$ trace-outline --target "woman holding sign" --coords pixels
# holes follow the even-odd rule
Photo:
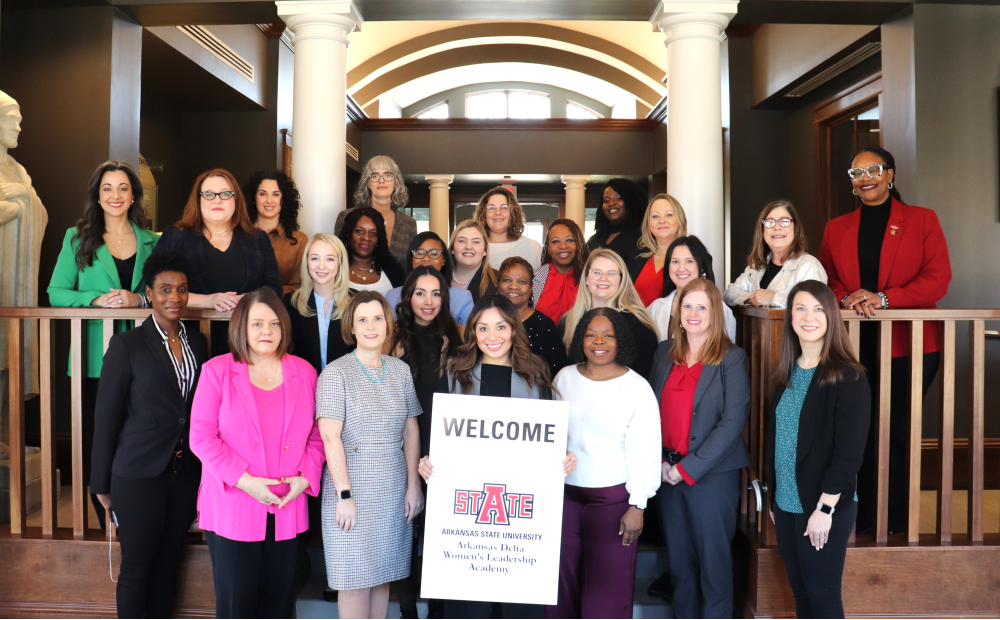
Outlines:
[[[554,386],[549,377],[548,364],[531,352],[526,332],[512,303],[503,296],[483,297],[475,305],[468,321],[465,340],[449,363],[447,370],[448,387],[451,393],[500,397],[551,400],[554,396]],[[493,603],[477,601],[445,601],[445,618],[491,618]],[[504,618],[544,618],[544,606],[507,603],[501,603]],[[419,462],[419,472],[426,482],[431,478],[434,469],[428,456],[424,456]],[[564,473],[569,474],[576,468],[576,457],[568,452],[562,464]]]
[[[577,325],[569,353],[576,364],[563,369],[556,378],[556,387],[570,405],[567,450],[580,455],[577,469],[565,479],[558,605],[547,607],[547,618],[632,618],[638,538],[643,529],[646,504],[660,485],[660,425],[657,401],[647,381],[627,366],[635,356],[636,348],[630,330],[618,311],[608,308],[596,308],[588,311]]]
[[[373,291],[358,291],[347,305],[341,320],[343,340],[351,345],[357,343],[357,350],[328,364],[319,378],[316,391],[316,412],[329,466],[323,473],[323,540],[329,587],[338,590],[340,618],[386,618],[390,582],[409,577],[413,520],[423,508],[424,500],[417,473],[420,443],[416,417],[422,413],[409,367],[404,361],[383,354],[383,348],[394,327],[392,313],[384,297]]]

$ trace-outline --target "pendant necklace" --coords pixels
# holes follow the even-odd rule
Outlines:
[[[373,267],[366,270],[362,268],[358,268],[362,271],[367,271],[367,275],[361,275],[355,272],[355,267],[351,264],[350,269],[351,273],[362,280],[362,281],[366,282],[368,278],[374,271]]]
[[[364,373],[373,383],[377,385],[383,383],[385,379],[385,364],[383,359],[382,361],[382,375],[381,379],[377,381],[369,374],[367,369],[365,365],[361,363],[357,356],[355,351],[352,351],[352,355],[355,359]]]

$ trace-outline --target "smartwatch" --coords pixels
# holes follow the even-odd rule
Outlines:
[[[353,499],[353,495],[351,489],[347,489],[340,492],[340,500],[348,500]]]
[[[835,511],[835,507],[825,504],[821,502],[818,502],[816,508],[821,512],[828,515],[832,515]]]

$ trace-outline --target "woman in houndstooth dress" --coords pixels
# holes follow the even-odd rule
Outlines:
[[[340,618],[385,618],[390,582],[409,577],[413,518],[422,510],[424,502],[417,471],[420,444],[416,416],[422,413],[407,363],[380,353],[387,334],[392,332],[392,313],[381,294],[361,290],[347,306],[342,319],[343,337],[349,343],[357,342],[359,349],[327,365],[317,383],[317,414],[328,460],[323,479],[322,508],[322,530],[329,587],[338,590]]]

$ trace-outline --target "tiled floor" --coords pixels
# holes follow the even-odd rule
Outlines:
[[[920,518],[920,534],[935,534],[937,527],[937,491],[921,491]],[[984,494],[984,533],[1000,533],[1000,490],[987,490]],[[953,534],[967,534],[968,492],[963,490],[956,490],[953,494]]]

